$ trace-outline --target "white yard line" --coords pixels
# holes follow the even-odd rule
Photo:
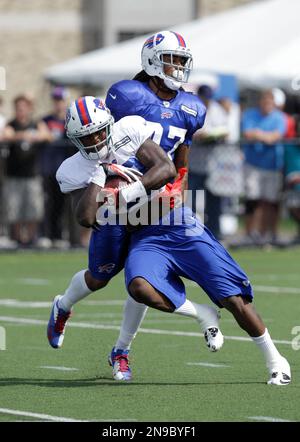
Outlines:
[[[40,366],[39,368],[45,369],[49,369],[61,371],[79,371],[79,369],[78,368],[74,368],[61,366]]]
[[[266,416],[251,416],[247,418],[249,419],[258,421],[271,422],[294,422],[290,420],[287,420],[279,418]]]
[[[193,366],[199,366],[215,368],[227,368],[231,366],[224,364],[216,364],[205,362],[187,362],[186,365]]]
[[[15,299],[0,299],[0,306],[20,308],[50,308],[52,305],[52,301],[22,301]],[[113,300],[109,301],[83,301],[82,303],[83,305],[94,306],[117,306],[121,305],[122,306],[124,304],[125,300]]]
[[[30,285],[45,286],[51,284],[51,280],[47,279],[31,278],[19,278],[14,281],[21,284]]]
[[[48,414],[34,413],[30,412],[11,409],[4,408],[0,408],[0,413],[13,415],[17,416],[21,416],[34,418],[44,420],[42,421],[67,422],[122,422],[135,422],[138,420],[129,418],[121,419],[123,418],[117,419],[113,419],[81,420],[75,419],[58,416],[46,415]]]
[[[108,306],[118,305],[123,306],[126,300],[126,298],[122,299],[124,300],[102,300],[96,301],[87,300],[82,302],[83,304],[93,306],[110,305]]]
[[[45,414],[35,413],[24,411],[16,410],[12,409],[0,408],[0,413],[13,415],[18,416],[23,416],[35,418],[49,421],[62,422],[89,422],[85,420],[81,420],[70,418],[55,416]]]
[[[284,287],[274,286],[256,285],[257,284],[253,285],[253,289],[259,292],[266,293],[275,293],[282,294],[280,293],[289,294],[300,294],[300,288],[298,287]],[[192,288],[196,288],[200,289],[196,282],[192,281],[185,281],[186,288],[187,287]]]
[[[49,308],[52,306],[52,302],[46,302],[26,301],[21,301],[14,299],[0,299],[0,306],[10,307],[19,308],[28,308],[32,309],[35,308]]]
[[[300,294],[300,288],[290,287],[267,286],[262,285],[255,285],[253,286],[254,290],[255,290],[259,292],[277,294]]]
[[[153,329],[140,328],[139,331],[140,333],[161,335],[178,336],[199,337],[203,337],[203,333],[191,332],[177,331],[173,330]],[[42,325],[44,326],[48,324],[48,321],[36,319],[4,316],[0,316],[0,321],[11,323],[21,324],[28,325]],[[75,321],[67,323],[69,327],[78,328],[88,329],[109,330],[120,330],[120,326],[109,325],[103,324],[97,324],[81,322],[73,322]],[[225,339],[246,342],[252,342],[251,338],[236,336],[225,336]],[[290,345],[293,343],[291,341],[283,340],[279,340],[273,339],[274,344],[283,344]]]

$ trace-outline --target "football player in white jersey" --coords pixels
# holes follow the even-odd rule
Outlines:
[[[72,103],[67,113],[66,120],[67,135],[80,151],[63,162],[57,172],[57,179],[62,192],[71,194],[77,219],[81,225],[93,226],[97,235],[92,235],[91,241],[95,242],[94,247],[90,247],[89,258],[89,268],[81,271],[74,275],[70,284],[63,296],[57,295],[53,302],[47,333],[50,345],[54,348],[60,348],[63,343],[66,322],[70,316],[73,305],[94,291],[105,287],[111,278],[123,268],[128,249],[128,232],[125,225],[102,225],[98,231],[95,215],[98,209],[97,196],[100,188],[104,187],[107,175],[118,175],[126,179],[129,184],[118,192],[119,201],[127,204],[141,198],[147,198],[147,191],[159,189],[176,176],[175,166],[166,153],[151,138],[154,129],[140,116],[126,116],[114,124],[112,116],[102,101],[94,97],[82,97]],[[175,312],[185,316],[194,317],[200,324],[206,335],[207,346],[214,352],[223,345],[223,336],[220,331],[216,339],[215,331],[210,337],[210,328],[218,325],[218,313],[214,307],[193,303],[195,307],[193,315],[185,311]],[[130,160],[133,165],[131,169],[121,166]]]

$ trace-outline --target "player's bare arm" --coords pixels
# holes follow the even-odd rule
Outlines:
[[[176,170],[174,165],[162,149],[155,143],[151,140],[147,139],[138,150],[136,155],[138,160],[148,169],[141,179],[141,185],[144,187],[145,191],[158,189],[174,178],[176,175]],[[100,183],[91,182],[78,199],[75,212],[77,220],[82,226],[89,227],[93,226],[96,221],[96,213],[99,207],[99,203],[97,202],[99,190],[104,186],[99,185]]]
[[[76,190],[71,193],[72,203],[72,208],[75,214],[77,220],[79,224],[85,227],[89,227],[95,223],[95,214],[98,208],[97,197],[99,190],[99,186],[93,183],[91,183],[88,188]],[[84,213],[84,217],[82,216]]]
[[[160,188],[176,176],[176,171],[175,167],[173,163],[162,149],[156,143],[149,139],[147,139],[138,150],[136,155],[138,160],[148,169],[141,179],[141,181],[144,186],[146,190],[154,190]]]
[[[174,164],[176,168],[177,172],[181,169],[184,168],[188,170],[189,160],[189,148],[186,144],[181,144],[177,149],[175,152],[174,160]],[[187,190],[188,188],[188,174],[187,172],[182,182],[182,190]]]

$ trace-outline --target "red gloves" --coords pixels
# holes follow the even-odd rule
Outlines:
[[[184,178],[186,177],[187,173],[187,168],[181,168],[177,170],[179,175],[173,183],[167,183],[164,191],[158,194],[158,198],[161,198],[163,203],[168,203],[170,200],[170,209],[177,207],[182,204],[183,184]]]

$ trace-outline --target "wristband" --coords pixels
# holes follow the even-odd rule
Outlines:
[[[146,190],[144,186],[140,180],[139,180],[119,190],[120,201],[127,203],[132,202],[137,200],[137,198],[147,198],[147,194]]]

